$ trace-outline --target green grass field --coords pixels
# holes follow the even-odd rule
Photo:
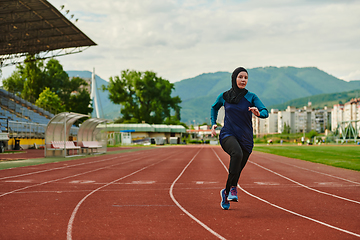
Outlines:
[[[302,146],[286,144],[281,145],[279,144],[271,145],[259,144],[255,144],[254,151],[258,151],[282,156],[304,160],[312,162],[324,164],[332,166],[360,171],[360,146],[354,145],[320,145],[312,146],[302,145]]]

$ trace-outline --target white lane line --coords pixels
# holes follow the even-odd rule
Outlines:
[[[24,190],[27,189],[38,186],[44,185],[50,183],[56,182],[62,180],[79,176],[89,173],[98,171],[104,169],[112,167],[119,165],[122,165],[131,162],[136,161],[142,158],[143,157],[138,157],[140,158],[135,159],[125,162],[115,164],[100,168],[99,168],[92,170],[69,176],[64,177],[62,178],[46,181],[41,183],[28,186],[8,192],[1,194],[0,193],[0,197]]]
[[[326,223],[320,221],[292,211],[281,207],[250,193],[245,190],[238,184],[239,189],[240,189],[244,192],[250,196],[255,198],[274,207],[292,214],[303,218],[317,223],[336,230],[352,235],[358,237],[360,237],[360,234],[355,233],[347,230],[336,227]],[[227,172],[228,170],[227,168],[215,151],[213,150],[218,159],[226,170]]]
[[[147,184],[153,184],[157,182],[155,181],[133,181],[130,183],[124,183],[127,184],[133,184],[137,185],[138,184],[142,185]]]
[[[95,181],[93,180],[75,180],[68,182],[71,184],[84,184],[95,183]]]
[[[350,199],[339,196],[325,192],[315,189],[300,183],[287,177],[280,174],[265,167],[261,166],[261,165],[251,161],[248,161],[251,163],[257,166],[274,174],[281,177],[298,185],[305,188],[310,190],[313,191],[326,195],[337,198],[339,198],[339,199],[351,202],[358,204],[360,204],[360,202]]]
[[[176,205],[111,205],[114,207],[176,207]]]
[[[201,150],[201,148],[190,161],[185,167],[179,175],[174,181],[171,186],[169,191],[171,198],[176,205],[187,215],[192,219],[195,221],[204,228],[215,236],[221,239],[225,240],[227,238],[222,237],[221,235],[217,233],[195,217],[191,214],[185,209],[181,206],[175,198],[173,194],[173,189],[175,184],[178,180],[183,174],[188,167],[190,165]]]
[[[81,200],[79,202],[76,206],[72,213],[68,223],[67,230],[67,240],[71,240],[72,238],[72,229],[75,217],[82,203],[90,196],[96,192],[118,181],[122,180],[126,178],[142,171],[148,168],[166,160],[171,157],[171,156],[155,163],[149,165],[131,173],[127,175],[108,183],[92,191],[88,194]]]
[[[26,180],[7,180],[4,182],[11,183],[29,183],[33,181],[32,179],[26,179],[28,180],[24,179]]]
[[[269,186],[281,185],[279,183],[273,182],[254,182],[255,184],[262,185],[271,185]]]
[[[264,157],[265,159],[273,161],[279,163],[294,167],[308,171],[320,174],[334,178],[345,181],[359,185],[360,185],[360,183],[358,182],[347,179],[340,177],[325,173],[313,170],[298,166],[294,165],[289,163],[276,161],[270,158]]]

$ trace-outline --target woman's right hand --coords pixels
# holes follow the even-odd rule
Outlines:
[[[218,125],[214,124],[211,129],[211,136],[213,137],[217,135],[215,129],[218,127],[216,126]]]

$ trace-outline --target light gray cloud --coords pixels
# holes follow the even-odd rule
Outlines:
[[[125,69],[133,69],[141,71],[152,70],[172,82],[195,76],[204,72],[231,71],[240,64],[249,68],[271,66],[293,66],[297,67],[314,66],[344,80],[360,80],[358,64],[360,60],[360,14],[360,1],[344,0],[276,0],[272,1],[262,0],[187,0],[183,1],[177,0],[81,0],[77,1],[63,0],[48,0],[57,8],[64,4],[79,20],[76,24],[82,31],[98,44],[79,54],[58,58],[66,70],[91,70],[94,66],[98,75],[105,79],[118,74]]]

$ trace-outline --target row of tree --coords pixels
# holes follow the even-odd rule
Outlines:
[[[26,59],[23,64],[17,65],[16,69],[11,76],[3,80],[3,85],[4,89],[15,94],[24,99],[31,102],[40,107],[50,111],[55,114],[64,111],[75,112],[84,114],[88,114],[92,112],[90,94],[86,88],[88,84],[84,79],[77,77],[70,79],[67,73],[63,69],[62,65],[55,59],[50,59],[45,65],[43,60],[35,60],[34,56],[30,55]]]
[[[46,109],[55,114],[66,111],[87,114],[92,112],[90,95],[88,90],[88,83],[83,79],[78,77],[70,78],[57,59],[51,59],[46,63],[42,60],[36,60],[35,57],[30,55],[26,59],[23,64],[19,64],[11,76],[3,80],[3,86],[5,90],[12,92],[24,99],[34,103],[38,106]],[[158,124],[162,123],[169,124],[180,124],[180,107],[181,99],[177,96],[171,98],[171,93],[174,88],[174,84],[156,75],[156,73],[149,71],[143,72],[126,70],[121,72],[121,76],[111,77],[108,87],[102,86],[103,91],[109,90],[109,98],[113,103],[121,105],[119,106],[121,117],[114,122],[121,123],[137,123],[144,122],[152,124],[154,123]]]

